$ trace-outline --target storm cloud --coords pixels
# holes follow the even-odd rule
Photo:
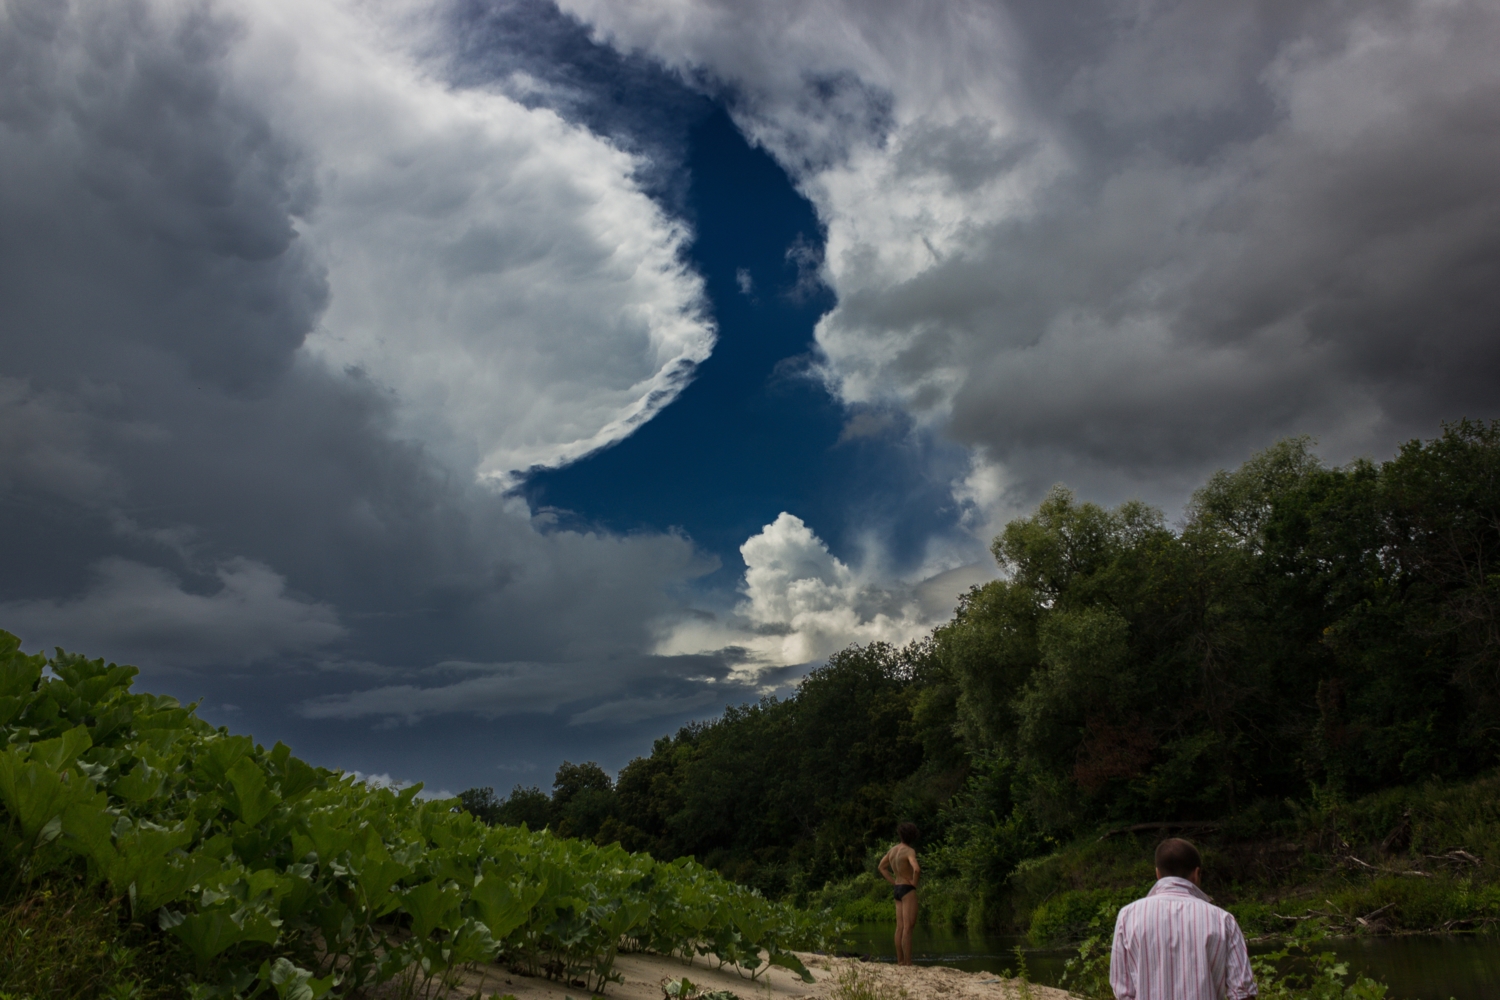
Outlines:
[[[825,3],[792,8],[761,3],[617,4],[564,0],[614,45],[645,51],[731,96],[738,120],[792,171],[829,226],[825,273],[840,302],[818,329],[829,380],[849,403],[895,406],[973,453],[972,479],[999,485],[998,502],[1017,510],[1059,478],[1104,499],[1140,494],[1175,505],[1203,474],[1287,433],[1314,433],[1331,459],[1389,451],[1398,440],[1435,433],[1440,420],[1496,414],[1500,277],[1500,10],[1477,0],[1340,3],[923,4]]]
[[[984,548],[995,529],[1061,479],[1095,500],[1141,496],[1173,508],[1206,473],[1288,433],[1312,433],[1329,459],[1384,452],[1449,418],[1500,414],[1500,9],[1477,0],[1054,3],[702,0],[345,3],[341,0],[7,0],[0,8],[0,212],[0,628],[145,667],[145,687],[201,698],[210,717],[290,740],[316,760],[459,785],[499,768],[546,768],[569,739],[618,764],[668,725],[774,689],[847,642],[909,639],[947,616],[959,591],[994,574]],[[675,457],[673,438],[630,453],[707,362],[745,365],[719,381],[741,409],[694,408],[684,450],[775,459],[670,480],[730,542],[711,552],[642,503],[610,509],[611,482],[584,482],[599,511],[553,510],[512,489],[542,468],[586,469],[592,455]],[[773,205],[788,231],[695,233],[690,171],[723,171],[711,187],[721,209],[759,182],[762,197],[721,231]],[[597,465],[649,500],[658,484],[619,461]],[[784,421],[794,385],[818,392],[797,404],[828,442]],[[776,475],[785,453],[842,481]],[[718,418],[743,447],[718,449]]]
[[[680,535],[563,530],[497,489],[513,471],[567,460],[622,436],[673,398],[714,343],[699,280],[681,262],[685,230],[636,187],[634,156],[544,108],[527,107],[494,90],[452,88],[393,40],[422,27],[413,11],[337,4],[17,2],[0,14],[0,340],[0,501],[7,511],[0,616],[31,648],[54,644],[142,664],[149,686],[216,692],[220,677],[260,678],[264,709],[457,660],[526,661],[566,689],[582,662],[622,683],[664,670],[633,655],[652,643],[652,621],[682,604],[672,592],[714,565]],[[538,710],[497,691],[505,712]]]

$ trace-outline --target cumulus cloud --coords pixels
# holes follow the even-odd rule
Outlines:
[[[84,593],[73,599],[21,601],[0,604],[0,622],[42,646],[59,645],[77,652],[109,651],[109,658],[123,662],[142,659],[155,667],[189,667],[206,663],[245,665],[279,655],[302,653],[340,638],[346,633],[332,607],[288,594],[285,578],[264,564],[244,559],[230,560],[216,570],[217,588],[201,594],[185,589],[181,580],[161,569],[122,559],[107,559],[95,566],[93,582]]]
[[[797,516],[783,512],[739,549],[747,567],[742,584],[743,598],[728,616],[696,616],[675,622],[658,647],[660,653],[682,653],[734,648],[744,656],[736,675],[751,680],[768,667],[807,664],[824,658],[853,643],[887,642],[899,645],[919,637],[949,615],[964,589],[994,577],[993,568],[978,564],[941,571],[910,583],[890,579],[873,566],[857,571],[831,553],[825,543]]]
[[[1389,448],[1456,415],[1494,416],[1500,403],[1494,380],[1500,255],[1500,66],[1491,56],[1500,40],[1500,10],[1480,0],[1398,0],[1364,5],[1152,2],[1079,8],[1021,3],[894,4],[834,1],[797,6],[712,0],[624,5],[563,0],[618,47],[641,50],[735,96],[737,119],[791,170],[829,227],[824,275],[840,299],[817,331],[830,381],[849,402],[895,405],[1003,470],[1010,503],[1032,500],[1057,478],[1116,497],[1140,492],[1175,501],[1206,471],[1288,432],[1314,432],[1332,457]]]

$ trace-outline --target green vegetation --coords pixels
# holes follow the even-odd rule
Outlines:
[[[559,978],[597,993],[614,979],[613,962],[621,947],[714,957],[755,978],[771,963],[807,974],[790,949],[825,947],[832,922],[771,902],[687,859],[671,862],[519,827],[488,827],[447,801],[420,801],[416,789],[378,790],[298,760],[281,743],[270,749],[211,726],[172,699],[131,692],[135,669],[67,654],[27,656],[10,633],[0,633],[0,984],[0,995],[31,1000],[54,996],[240,998],[271,995],[286,1000],[363,995],[380,983],[395,981],[400,997],[433,996],[473,964],[498,958],[519,971]]]
[[[768,895],[832,907],[852,918],[890,913],[871,871],[899,819],[912,819],[925,831],[923,913],[926,919],[1029,931],[1037,942],[1078,939],[1097,909],[1138,896],[1151,881],[1150,846],[1168,831],[1191,835],[1207,848],[1209,889],[1256,933],[1283,932],[1311,916],[1357,931],[1477,927],[1494,920],[1500,836],[1495,774],[1500,748],[1500,425],[1463,421],[1385,461],[1326,467],[1303,439],[1286,439],[1199,488],[1177,526],[1141,502],[1105,509],[1056,487],[1032,515],[1010,523],[992,545],[1004,578],[964,594],[952,620],[904,650],[878,644],[846,650],[812,673],[793,697],[730,709],[718,721],[686,727],[590,790],[589,811],[520,788],[501,807],[553,808],[550,821],[584,836],[666,856],[687,855]]]
[[[352,997],[391,980],[404,997],[433,995],[469,965],[498,957],[513,968],[604,989],[621,947],[713,956],[753,977],[772,963],[803,971],[789,949],[827,947],[838,928],[767,896],[872,917],[889,906],[871,868],[900,818],[924,827],[923,914],[946,923],[1024,928],[1039,944],[1096,937],[1105,916],[1150,884],[1149,846],[1167,830],[1190,833],[1205,846],[1208,887],[1253,934],[1463,929],[1500,922],[1500,725],[1500,426],[1463,422],[1385,462],[1325,468],[1301,440],[1284,441],[1198,490],[1179,527],[1138,502],[1107,511],[1056,488],[1032,516],[1010,523],[993,546],[1006,577],[965,594],[952,621],[903,650],[877,644],[836,654],[787,700],[767,699],[663,739],[613,779],[595,764],[564,764],[551,791],[470,789],[457,801],[432,802],[363,785],[209,725],[173,700],[130,691],[134,669],[71,655],[25,656],[8,632],[0,637],[0,992],[12,996]],[[1378,996],[1313,961],[1298,996]]]

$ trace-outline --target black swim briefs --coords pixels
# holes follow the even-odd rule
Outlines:
[[[906,894],[916,891],[916,886],[908,884],[895,884],[893,888],[893,893],[895,901],[900,902]]]

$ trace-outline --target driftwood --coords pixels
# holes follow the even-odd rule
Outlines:
[[[1451,850],[1443,855],[1425,855],[1428,860],[1462,865],[1466,864],[1478,867],[1482,866],[1482,860],[1464,849],[1459,848]]]
[[[1159,831],[1176,830],[1207,832],[1219,829],[1219,824],[1208,822],[1150,822],[1136,824],[1107,831],[1099,838],[1101,842],[1111,837],[1123,834],[1145,832],[1155,830]]]
[[[1361,926],[1369,929],[1376,930],[1380,929],[1375,923],[1375,919],[1381,914],[1397,905],[1393,902],[1379,908],[1363,916],[1355,918],[1355,922]]]

